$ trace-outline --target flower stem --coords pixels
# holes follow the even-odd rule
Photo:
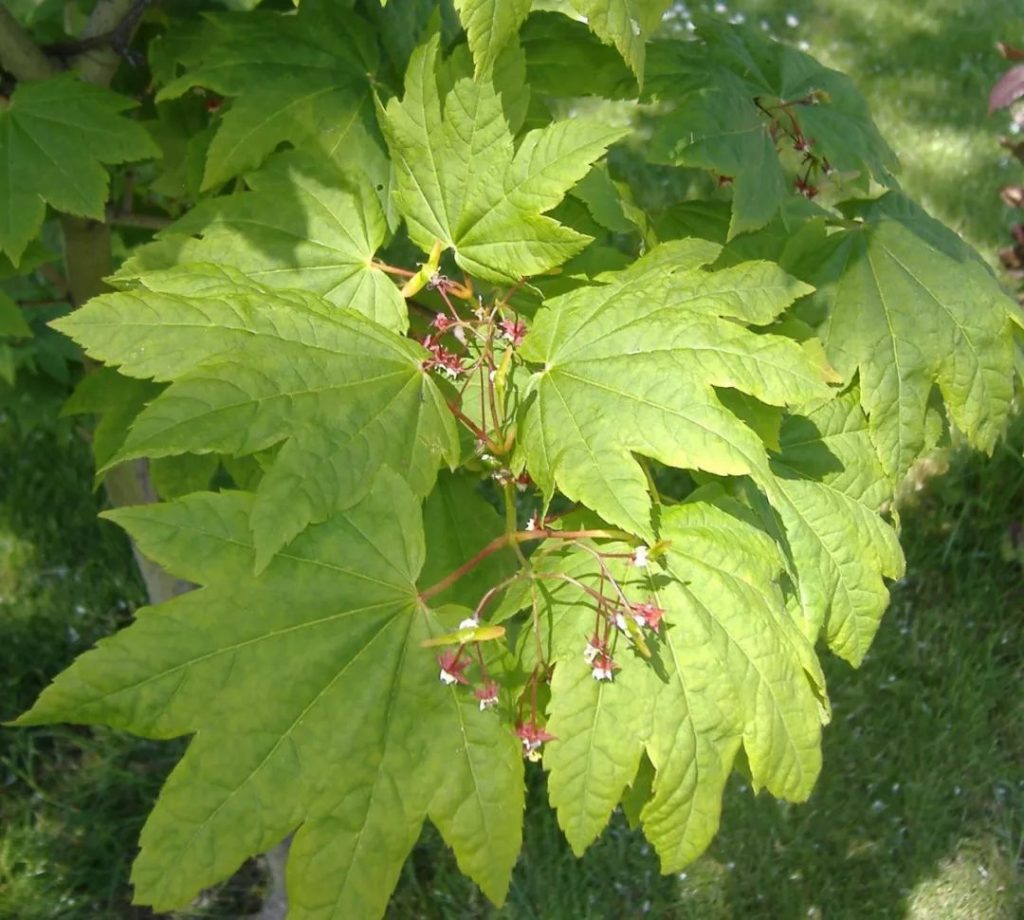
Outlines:
[[[504,548],[532,540],[551,539],[575,540],[582,539],[636,540],[634,536],[623,531],[608,529],[599,529],[568,531],[556,531],[545,529],[536,529],[531,531],[517,531],[503,534],[495,538],[472,557],[436,583],[420,592],[420,600],[425,602],[448,588],[490,556]]]

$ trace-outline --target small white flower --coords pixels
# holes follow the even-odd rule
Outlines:
[[[592,673],[594,679],[600,681],[605,680],[610,682],[613,678],[612,668],[594,667]]]
[[[461,620],[458,626],[458,630],[475,628],[479,625],[477,620],[472,617]]]
[[[439,678],[442,683],[446,685],[452,685],[458,682],[458,677],[443,668],[440,671]]]
[[[592,664],[598,655],[602,650],[600,646],[595,644],[592,639],[586,644],[583,654],[584,659],[588,664]]]
[[[627,629],[627,623],[625,617],[620,613],[616,613],[614,619],[614,624],[620,631],[625,632]]]
[[[526,523],[525,527],[526,531],[531,532],[537,530],[537,516],[535,511],[531,516]]]
[[[785,18],[785,23],[787,27],[792,28],[796,28],[800,22],[799,18],[796,14],[792,13],[788,13]]]
[[[486,697],[480,698],[479,703],[480,712],[497,706],[498,702],[497,696],[492,697]]]
[[[639,568],[646,568],[648,565],[648,547],[644,545],[639,545],[634,551],[631,558],[632,565]]]

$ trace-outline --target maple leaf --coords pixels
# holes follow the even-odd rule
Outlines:
[[[183,263],[204,262],[234,268],[267,287],[310,291],[337,305],[354,310],[401,334],[409,326],[405,301],[387,274],[372,265],[375,254],[387,235],[386,219],[378,197],[365,177],[345,173],[303,152],[287,152],[270,158],[261,170],[246,176],[251,190],[202,202],[162,234],[163,239],[137,250],[116,275],[122,280]],[[182,239],[192,233],[202,239]]]
[[[209,189],[260,164],[283,140],[305,150],[315,149],[349,170],[362,169],[375,184],[387,181],[387,164],[374,120],[372,96],[367,76],[377,68],[376,40],[364,21],[346,11],[322,5],[288,16],[267,12],[206,14],[201,21],[183,25],[177,37],[163,36],[154,44],[158,75],[167,82],[157,95],[157,102],[173,99],[198,86],[234,100],[221,116],[206,155],[202,189]],[[178,65],[184,66],[185,73],[176,75]]]
[[[475,477],[442,472],[434,489],[427,498],[424,508],[424,525],[427,544],[431,549],[420,577],[424,584],[436,583],[471,558],[488,540],[502,532],[503,522],[493,507],[481,497]],[[434,607],[451,603],[473,608],[479,602],[487,590],[501,583],[516,572],[515,560],[510,549],[490,556],[445,591],[431,598]]]
[[[897,193],[889,193],[875,202],[852,203],[847,211],[858,223],[797,248],[786,259],[787,269],[819,288],[807,305],[826,314],[818,330],[832,365],[848,381],[858,374],[860,397],[883,468],[896,484],[918,456],[931,445],[929,401],[936,385],[952,421],[978,449],[990,450],[1001,432],[1012,397],[1013,346],[1010,330],[1017,307],[976,254],[956,236]]]
[[[143,552],[177,575],[206,587],[140,613],[134,624],[76,661],[40,698],[19,724],[39,724],[58,720],[106,724],[158,739],[195,734],[185,755],[166,783],[144,830],[132,877],[137,900],[161,911],[187,904],[202,888],[229,875],[244,861],[294,832],[289,859],[289,916],[299,918],[382,916],[401,868],[428,816],[455,851],[460,867],[500,904],[520,846],[523,797],[522,757],[514,734],[470,695],[439,686],[434,659],[419,643],[445,628],[444,615],[421,604],[415,583],[426,555],[418,501],[399,477],[383,470],[372,489],[353,507],[308,530],[257,577],[249,525],[254,499],[246,493],[198,493],[176,502],[107,513],[132,534]]]
[[[350,310],[340,309],[304,292],[267,290],[235,273],[203,266],[145,276],[135,290],[105,295],[55,323],[93,356],[117,367],[127,376],[174,382],[138,416],[126,440],[109,464],[140,456],[159,457],[183,453],[251,454],[281,445],[259,487],[252,520],[258,565],[265,565],[273,554],[310,523],[320,521],[362,495],[374,470],[383,463],[402,470],[417,495],[429,493],[442,458],[453,465],[459,456],[453,420],[442,393],[420,365],[428,353],[417,344],[398,337]]]
[[[528,133],[515,149],[499,95],[490,81],[458,78],[442,101],[436,75],[439,41],[436,36],[413,53],[406,76],[404,98],[390,100],[381,113],[382,125],[398,174],[395,198],[414,243],[429,252],[437,239],[454,250],[456,261],[466,272],[486,280],[507,281],[549,270],[579,252],[590,238],[562,226],[542,213],[555,207],[609,145],[629,132],[584,117],[558,122]]]
[[[782,421],[779,453],[771,458],[773,477],[766,490],[786,532],[777,536],[791,555],[798,595],[799,619],[805,636],[813,644],[823,630],[830,649],[856,666],[864,659],[890,598],[883,578],[897,579],[904,575],[904,560],[896,532],[879,514],[879,509],[892,498],[891,484],[875,453],[865,417],[853,392],[802,409],[802,414],[788,416]]]
[[[0,290],[0,336],[15,338],[30,338],[33,332],[24,317],[22,310],[18,307],[17,303]]]
[[[720,247],[699,240],[659,246],[623,272],[603,275],[604,285],[582,288],[547,301],[536,317],[519,353],[527,362],[544,366],[531,379],[520,424],[520,458],[548,497],[555,488],[597,512],[604,519],[653,541],[647,478],[630,453],[635,452],[672,466],[729,475],[767,475],[767,459],[761,439],[717,397],[714,387],[733,388],[774,406],[805,402],[812,393],[828,395],[824,373],[792,339],[754,333],[733,319],[766,323],[809,289],[769,263],[755,263],[710,273],[698,267],[716,257]]]
[[[646,835],[658,851],[664,872],[675,872],[701,854],[717,831],[723,789],[741,744],[745,751],[754,786],[795,801],[807,799],[820,769],[824,681],[812,648],[789,615],[778,581],[784,564],[776,543],[752,523],[749,511],[730,499],[696,499],[665,510],[661,528],[668,550],[650,571],[628,568],[617,572],[623,590],[635,598],[655,597],[664,614],[659,635],[647,637],[652,659],[630,653],[625,635],[618,636],[616,660],[622,663],[612,682],[594,681],[582,651],[594,621],[593,598],[575,584],[557,581],[563,573],[594,588],[602,583],[600,567],[591,553],[578,548],[545,555],[537,564],[542,600],[551,619],[549,644],[555,664],[547,728],[557,738],[545,747],[549,794],[570,844],[579,856],[601,832],[646,755],[656,772],[650,794],[639,813]],[[615,543],[601,548],[613,553]]]
[[[103,164],[115,164],[158,156],[160,151],[143,128],[120,113],[135,106],[133,101],[65,74],[46,81],[19,83],[7,103],[0,103],[0,250],[17,263],[32,238],[38,233],[48,204],[58,210],[75,215],[104,220],[110,178]]]
[[[637,91],[635,75],[625,66],[621,57],[612,47],[601,42],[583,23],[561,14],[534,10],[520,31],[519,40],[525,55],[530,88],[538,94],[560,97],[577,97],[592,96],[610,99],[635,98]]]
[[[122,376],[113,368],[101,367],[83,377],[61,410],[62,415],[96,414],[99,418],[92,431],[91,445],[96,470],[104,469],[123,444],[132,422],[145,405],[159,395],[163,387],[151,381]],[[96,486],[101,484],[104,474],[96,473]]]
[[[468,43],[473,55],[477,77],[491,73],[500,52],[515,38],[519,28],[530,12],[531,0],[453,0],[467,34]]]
[[[671,0],[572,0],[573,7],[586,17],[587,25],[601,40],[614,45],[637,78],[638,84],[643,85],[647,42],[650,35],[660,26],[663,15],[670,5]]]
[[[866,192],[871,178],[888,187],[895,186],[896,158],[873,124],[866,103],[847,77],[820,64],[810,56],[744,27],[730,26],[707,17],[697,29],[703,42],[663,42],[652,45],[647,94],[675,108],[659,119],[651,143],[654,157],[679,164],[702,167],[731,178],[734,191],[729,237],[766,225],[790,192],[776,147],[811,142],[808,149],[827,163],[830,172]],[[770,127],[774,119],[783,135],[776,139]]]

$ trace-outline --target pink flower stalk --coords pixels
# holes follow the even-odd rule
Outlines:
[[[478,688],[474,691],[474,695],[479,702],[479,706],[481,711],[497,706],[498,702],[499,686],[495,681],[487,681],[482,687]]]
[[[452,685],[456,683],[467,685],[470,683],[464,673],[470,662],[468,658],[460,661],[459,652],[449,650],[436,657],[440,669],[439,680],[446,685]]]
[[[548,733],[538,726],[532,718],[531,721],[526,723],[519,722],[516,727],[516,734],[522,741],[524,757],[529,760],[535,762],[540,760],[541,756],[540,750],[544,742],[557,739],[556,737]]]
[[[500,325],[502,336],[510,342],[513,347],[518,347],[521,343],[526,334],[527,330],[525,322],[518,318],[515,320],[502,320]]]

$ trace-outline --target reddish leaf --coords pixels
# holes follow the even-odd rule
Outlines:
[[[998,109],[1008,106],[1024,95],[1024,65],[1017,65],[1005,73],[995,85],[991,91],[989,98],[989,115]]]

